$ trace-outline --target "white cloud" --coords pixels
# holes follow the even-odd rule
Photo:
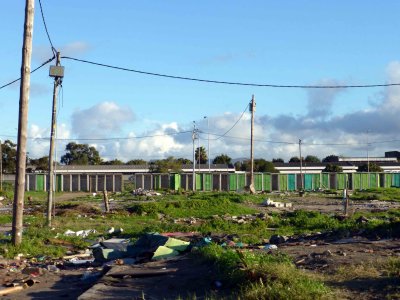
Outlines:
[[[79,138],[106,138],[120,133],[123,126],[128,123],[132,122],[134,119],[134,114],[130,108],[131,107],[121,107],[114,102],[103,102],[87,109],[77,110],[72,115],[72,133]]]
[[[79,56],[86,53],[91,50],[92,47],[87,43],[82,41],[75,41],[68,44],[64,45],[57,49],[61,54],[63,56]],[[32,59],[38,63],[42,63],[52,57],[54,56],[50,47],[46,45],[47,46],[34,46],[32,52]],[[57,47],[56,45],[53,46]]]

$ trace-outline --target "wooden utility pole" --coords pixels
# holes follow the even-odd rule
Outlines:
[[[21,76],[20,89],[19,114],[18,130],[17,149],[17,162],[15,185],[13,208],[12,237],[12,243],[16,246],[22,242],[23,217],[25,183],[26,157],[27,132],[28,110],[30,83],[30,72],[32,48],[33,27],[34,13],[34,0],[26,0],[24,28],[24,34],[22,54]]]
[[[49,188],[48,192],[47,215],[47,226],[51,226],[52,215],[53,209],[53,203],[54,181],[54,162],[53,158],[54,156],[55,142],[56,122],[57,100],[58,87],[61,83],[62,77],[56,75],[54,79],[53,92],[53,99],[52,118],[51,135],[50,139],[49,162]],[[60,66],[60,52],[57,52],[56,66]]]
[[[251,162],[250,179],[250,183],[249,187],[250,193],[254,194],[255,193],[254,182],[254,148],[253,146],[254,142],[253,138],[254,132],[254,119],[255,107],[256,107],[254,95],[252,95],[252,99],[250,103],[251,121],[251,149],[250,158]]]
[[[2,142],[0,138],[0,189],[2,192],[3,188],[3,161],[2,146]]]
[[[303,192],[304,188],[304,183],[302,167],[302,158],[301,145],[302,141],[303,140],[299,139],[299,147],[300,163],[300,170],[301,186],[301,192]]]
[[[195,123],[193,120],[192,142],[193,140],[193,162],[192,179],[192,191],[194,192],[196,189],[195,167],[196,165],[195,148],[195,140],[197,137],[197,132]]]
[[[110,212],[109,203],[108,195],[107,190],[104,190],[103,193],[103,197],[105,208],[105,212],[108,213]]]

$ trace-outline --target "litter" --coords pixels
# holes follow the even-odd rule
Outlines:
[[[63,235],[68,236],[77,236],[85,238],[86,237],[91,234],[97,233],[98,232],[94,229],[83,230],[77,231],[76,232],[68,229],[69,230],[65,231]]]
[[[279,248],[274,244],[267,244],[262,248],[265,250],[276,250]]]

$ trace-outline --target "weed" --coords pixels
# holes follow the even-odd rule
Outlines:
[[[225,282],[225,285],[235,288],[238,298],[249,299],[309,299],[314,298],[319,299],[329,294],[330,290],[320,281],[303,271],[298,270],[287,256],[282,254],[272,255],[262,252],[254,252],[246,251],[240,252],[229,249],[225,249],[212,243],[211,245],[200,249],[199,253],[203,259],[214,262],[217,272],[216,276]]]

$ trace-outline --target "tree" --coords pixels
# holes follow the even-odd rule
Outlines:
[[[141,159],[135,159],[133,160],[128,160],[130,161],[126,162],[126,165],[147,165],[147,162],[145,160]]]
[[[291,157],[289,161],[289,163],[295,163],[300,162],[300,158],[296,156],[292,157]]]
[[[258,172],[277,173],[278,172],[275,168],[272,162],[267,161],[264,159],[254,159],[254,165],[253,170],[254,172]],[[250,160],[245,160],[247,161],[240,162],[236,162],[235,165],[236,170],[250,172],[251,170],[251,164]]]
[[[306,162],[315,163],[319,163],[321,162],[319,158],[315,156],[311,155],[307,155],[305,159],[303,160]]]
[[[61,157],[61,163],[68,165],[97,165],[101,164],[102,160],[96,148],[87,144],[78,144],[74,142],[70,142],[70,143],[66,145],[66,149],[65,149],[67,153]]]
[[[215,164],[225,164],[230,165],[231,163],[232,158],[225,154],[222,154],[217,156],[213,159],[212,163]]]
[[[151,162],[149,168],[150,172],[155,173],[162,173],[177,172],[181,172],[182,170],[182,165],[178,160],[171,156],[165,159],[159,160],[158,160],[154,162]]]
[[[199,164],[204,164],[208,162],[208,159],[206,151],[204,147],[202,145],[201,147],[197,147],[195,151],[195,156],[197,164],[199,162],[201,163]],[[200,159],[199,161],[199,157],[200,155]]]
[[[192,161],[188,159],[184,158],[179,158],[175,160],[180,163],[182,164],[180,165],[188,165],[192,164]]]
[[[117,159],[113,159],[113,160],[102,162],[101,161],[101,165],[124,165],[124,164],[121,160]]]
[[[326,163],[333,162],[338,162],[339,160],[339,156],[335,155],[330,155],[326,157],[321,161],[324,162],[328,162]]]
[[[6,173],[15,173],[16,171],[16,155],[17,153],[16,149],[17,145],[11,141],[9,140],[5,140],[3,144],[1,144],[2,150],[2,154],[3,172]]]
[[[376,163],[370,162],[369,165],[369,169],[367,163],[364,164],[359,166],[357,170],[357,172],[383,172],[383,169],[378,165]]]
[[[324,170],[322,171],[325,172],[334,172],[339,173],[343,172],[343,168],[340,166],[332,164],[327,164]]]
[[[29,163],[30,165],[35,167],[35,170],[40,171],[47,171],[49,167],[49,157],[47,156],[42,157],[37,159],[29,159]]]
[[[274,158],[273,160],[272,158],[272,163],[284,163],[284,160],[281,158]]]

